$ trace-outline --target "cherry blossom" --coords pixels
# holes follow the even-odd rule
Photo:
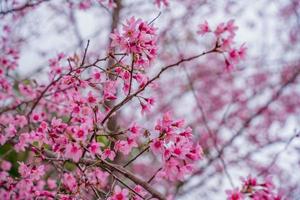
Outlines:
[[[299,96],[298,91],[299,59],[295,52],[299,51],[297,14],[300,4],[296,2],[272,2],[272,16],[277,23],[268,27],[267,6],[257,12],[260,20],[256,25],[250,15],[246,20],[240,16],[249,9],[246,5],[239,9],[241,2],[235,1],[216,3],[191,0],[183,1],[151,0],[143,2],[111,0],[26,1],[14,0],[1,3],[0,75],[0,199],[107,199],[114,200],[169,199],[186,199],[186,195],[198,193],[202,198],[238,200],[242,199],[267,200],[293,199],[299,192],[297,176],[284,168],[299,165],[298,148],[293,142],[298,139],[299,133],[290,134],[285,132],[299,117]],[[252,31],[262,25],[265,31],[265,36],[248,42],[242,35],[247,30],[252,37]],[[254,175],[243,178],[239,186],[235,188],[240,174],[245,175],[251,171]],[[91,18],[101,20],[95,27],[90,24]],[[269,28],[274,31],[273,26],[279,28],[268,38]],[[259,51],[261,45],[273,51]],[[44,16],[48,16],[46,24],[42,24]],[[224,9],[223,14],[216,18],[218,12]],[[52,39],[52,33],[62,40]],[[264,161],[257,159],[258,155],[263,155]],[[47,36],[46,43],[39,38]],[[282,162],[288,156],[295,158]],[[92,34],[87,34],[90,30],[96,31]]]
[[[113,196],[109,197],[108,200],[127,200],[129,199],[128,196],[129,191],[126,189],[122,189],[118,186],[117,185],[114,189],[114,193]]]

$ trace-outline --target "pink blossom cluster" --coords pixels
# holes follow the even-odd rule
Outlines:
[[[158,172],[157,177],[164,178],[171,181],[182,180],[192,173],[194,168],[195,163],[202,158],[203,154],[202,149],[199,144],[195,144],[192,135],[192,129],[188,127],[189,128],[184,128],[184,120],[173,120],[170,113],[164,113],[163,118],[158,120],[155,128],[158,132],[159,136],[152,141],[150,146],[153,153],[160,156],[163,164],[162,169]]]
[[[228,200],[244,200],[248,199],[257,200],[263,200],[261,199],[268,200],[280,200],[284,199],[280,192],[277,192],[275,186],[270,177],[268,177],[263,181],[261,182],[257,180],[257,179],[250,176],[246,177],[248,178],[243,179],[243,184],[241,188],[236,188],[232,190],[228,190],[226,191]]]
[[[77,8],[81,10],[86,10],[92,8],[94,3],[97,3],[101,5],[110,9],[112,9],[116,7],[118,5],[115,2],[115,0],[95,0],[97,1],[89,0],[81,0],[79,1],[70,1],[69,3],[71,7],[73,7]]]
[[[17,85],[18,94],[2,112],[0,116],[2,134],[0,138],[1,145],[9,143],[13,145],[15,152],[31,151],[39,158],[35,164],[28,164],[20,163],[19,172],[22,177],[21,181],[10,178],[7,172],[3,169],[1,185],[6,185],[2,192],[8,199],[13,197],[17,194],[28,193],[28,199],[35,197],[43,196],[51,198],[57,195],[63,198],[72,198],[83,193],[82,187],[91,186],[98,188],[106,188],[109,173],[93,168],[83,171],[77,170],[70,172],[63,171],[60,184],[68,193],[56,193],[57,184],[49,180],[43,180],[43,176],[47,171],[49,166],[40,165],[44,160],[53,160],[54,167],[62,162],[81,163],[83,159],[93,159],[113,162],[118,153],[127,156],[131,154],[134,148],[138,148],[149,135],[145,134],[146,129],[141,127],[136,123],[132,123],[128,128],[116,133],[110,133],[105,124],[112,109],[106,105],[109,101],[121,100],[117,95],[118,88],[122,87],[127,99],[129,90],[133,89],[132,80],[136,80],[140,88],[144,87],[148,80],[145,76],[143,71],[136,69],[149,65],[156,55],[156,29],[140,19],[131,18],[124,27],[121,35],[114,32],[112,44],[126,52],[120,56],[131,54],[134,62],[131,69],[126,67],[125,61],[119,60],[117,65],[110,69],[105,69],[99,66],[98,62],[104,61],[109,58],[118,60],[118,55],[111,53],[105,58],[97,60],[95,64],[85,64],[83,59],[86,55],[81,59],[76,55],[69,57],[62,53],[49,60],[48,83],[38,83],[30,80]],[[183,120],[176,121],[172,120],[170,114],[165,114],[162,120],[158,120],[156,128],[160,135],[149,143],[154,154],[162,156],[163,166],[158,176],[171,181],[183,180],[185,175],[192,172],[193,164],[203,156],[200,146],[193,143],[191,129],[183,129]],[[151,97],[144,97],[139,94],[138,99],[142,108],[142,112],[148,111],[155,100]],[[119,190],[117,185],[110,199],[126,199],[128,193],[127,189]],[[24,181],[29,183],[26,188],[22,188]],[[142,188],[137,187],[141,194],[145,193]],[[15,92],[11,86],[10,91],[13,95]],[[16,67],[5,67],[12,70]],[[136,200],[141,197],[136,195]],[[104,141],[99,138],[105,137]],[[22,110],[19,113],[16,109]],[[114,135],[119,135],[115,139]],[[52,158],[53,154],[57,158]],[[51,154],[47,154],[50,150]]]
[[[11,41],[11,39],[9,36],[11,33],[11,27],[7,25],[3,25],[5,26],[0,26],[1,30],[0,43],[0,88],[2,92],[0,94],[0,100],[6,100],[13,97],[11,93],[11,90],[13,86],[11,82],[7,79],[7,75],[9,74],[16,69],[19,58],[19,47],[18,42]]]
[[[159,8],[163,6],[167,6],[165,7],[169,6],[169,0],[155,0],[155,3]]]
[[[117,185],[114,189],[113,194],[107,199],[110,200],[130,200],[128,199],[137,200],[141,200],[145,199],[145,195],[148,193],[139,185],[136,185],[133,189],[134,192],[131,196],[129,190],[125,188],[122,189],[121,187]]]
[[[22,162],[19,163],[19,169],[20,179],[15,179],[11,177],[8,173],[11,167],[10,163],[6,161],[1,161],[0,182],[0,195],[1,199],[5,200],[16,199],[23,199],[27,200],[36,198],[49,199],[53,199],[55,194],[52,190],[56,188],[55,180],[49,179],[47,183],[42,179],[45,173],[45,169],[44,165],[35,166],[31,166],[27,165]],[[48,187],[48,189],[44,188]]]
[[[150,62],[156,58],[157,54],[157,38],[156,29],[150,24],[134,17],[132,17],[126,21],[126,24],[124,24],[121,32],[117,30],[111,35],[112,43],[112,47],[118,47],[122,51],[129,54],[132,54],[132,62],[134,62],[134,67],[139,68],[143,68],[149,66]]]
[[[218,4],[213,1],[185,0],[172,1],[168,0],[127,1],[123,0],[76,0],[60,1],[38,0],[7,0],[0,3],[0,175],[0,199],[48,199],[61,199],[65,200],[92,199],[127,200],[187,198],[221,199],[218,195],[227,196],[220,185],[234,180],[233,171],[239,167],[259,175],[255,178],[250,176],[243,180],[242,185],[226,192],[229,200],[247,199],[262,200],[297,199],[299,192],[298,175],[286,169],[299,166],[299,149],[295,143],[300,134],[288,135],[285,130],[297,121],[300,111],[299,77],[300,73],[299,50],[299,0],[285,1],[272,1],[272,7],[267,0],[254,7],[249,2],[234,0]],[[236,21],[230,20],[213,26],[205,20],[196,30],[189,22],[213,18],[220,14],[236,16],[239,23],[246,23],[242,27],[251,31],[266,31],[275,41],[259,36],[255,39],[255,50],[266,50],[274,47],[274,51],[252,51],[247,62],[248,67],[243,67],[241,62],[246,56],[246,47],[236,43],[238,30]],[[95,16],[96,21],[108,21],[82,31],[82,15]],[[48,34],[71,39],[63,42],[69,44],[61,48],[60,42],[40,43]],[[59,53],[49,59],[48,55],[66,50],[69,46],[78,45],[77,54]],[[123,19],[133,12],[140,16],[158,16],[153,19],[144,20],[133,18]],[[43,67],[27,75],[20,73],[28,67]],[[272,175],[284,190],[276,189],[268,175]],[[163,14],[152,13],[154,6],[165,9]],[[200,37],[213,40],[204,44],[196,38]],[[34,16],[50,16],[55,16],[42,21]],[[249,8],[257,10],[257,16],[249,15]],[[154,25],[158,20],[162,26],[158,31]],[[235,73],[224,73],[223,64],[228,72],[235,68]],[[41,73],[47,78],[34,79]],[[200,47],[212,44],[210,48],[204,50]],[[30,59],[31,66],[26,65],[26,59]],[[180,116],[186,116],[185,123]],[[94,29],[94,34],[86,34]],[[102,37],[111,32],[110,37]],[[37,66],[41,60],[45,64]]]
[[[239,48],[235,47],[235,41],[234,41],[238,27],[235,25],[234,20],[229,20],[228,22],[224,23],[224,22],[217,25],[217,27],[213,30],[209,25],[207,21],[206,21],[198,26],[198,30],[197,33],[202,36],[206,34],[211,33],[215,36],[217,45],[219,51],[221,51],[225,58],[226,68],[226,70],[232,70],[236,64],[237,64],[242,60],[245,58],[246,51],[246,47],[243,43]]]
[[[115,130],[111,130],[108,125],[112,117],[129,102],[136,99],[143,112],[150,112],[155,100],[152,96],[145,96],[144,90],[166,70],[168,66],[164,68],[152,79],[148,78],[145,69],[150,66],[157,57],[157,42],[158,38],[155,27],[151,23],[131,17],[123,26],[121,31],[115,30],[111,35],[111,47],[108,54],[95,60],[90,59],[87,45],[84,54],[69,56],[60,52],[56,57],[49,59],[48,79],[40,82],[30,79],[16,83],[13,88],[14,79],[4,73],[0,73],[1,89],[5,92],[0,100],[8,100],[0,111],[0,145],[10,145],[16,153],[31,152],[27,163],[19,162],[17,179],[8,173],[11,167],[9,162],[1,160],[0,185],[0,196],[4,199],[32,199],[36,198],[53,199],[57,198],[67,200],[93,197],[103,190],[107,193],[106,197],[111,200],[142,199],[147,196],[162,199],[160,194],[151,183],[152,179],[145,181],[126,169],[138,158],[133,156],[137,150],[141,152],[137,156],[156,156],[161,166],[153,176],[157,180],[165,180],[171,184],[183,181],[192,174],[198,162],[204,155],[201,146],[193,136],[191,128],[184,125],[184,120],[174,120],[170,113],[166,113],[156,123],[155,128],[144,127],[133,120],[130,125],[123,125]],[[3,56],[0,54],[1,68],[5,72],[15,70],[17,65],[18,51],[7,46],[8,42],[3,37]],[[234,35],[235,27],[232,22],[228,22],[223,32],[219,30],[218,36],[221,41],[225,34]],[[131,180],[132,185],[121,187],[124,183],[118,178],[120,174],[124,177]],[[91,1],[80,1],[80,9],[89,9]],[[59,176],[55,182],[52,172]],[[226,49],[223,43],[220,48]],[[144,151],[140,151],[144,147]]]

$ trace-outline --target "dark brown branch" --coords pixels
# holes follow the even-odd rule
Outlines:
[[[112,108],[104,118],[101,123],[103,125],[110,117],[113,113],[119,110],[122,106],[128,102],[133,98],[145,90],[148,85],[149,85],[159,78],[163,72],[164,73],[167,70],[179,65],[182,63],[190,61],[205,55],[211,53],[216,52],[216,51],[215,47],[214,49],[202,53],[197,55],[186,58],[183,58],[175,63],[168,65],[162,68],[157,74],[157,75],[150,79],[145,85],[135,92],[125,98],[119,103]]]
[[[4,11],[0,11],[0,16],[3,16],[8,14],[22,11],[26,9],[35,7],[41,4],[41,3],[51,1],[49,0],[40,0],[33,3],[29,3],[31,2],[29,1],[23,5],[18,7],[9,9]]]
[[[165,200],[166,198],[152,187],[152,186],[145,181],[138,177],[128,170],[121,166],[114,164],[108,162],[104,160],[93,160],[89,159],[81,158],[79,162],[80,163],[87,165],[95,165],[101,167],[101,168],[106,169],[108,168],[117,172],[121,174],[132,181],[136,184],[140,185],[146,190],[154,197],[160,200]],[[56,154],[48,150],[44,150],[44,155],[45,153],[47,157],[57,159],[57,158]]]

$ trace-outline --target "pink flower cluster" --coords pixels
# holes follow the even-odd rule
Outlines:
[[[71,7],[79,8],[81,10],[86,10],[92,8],[94,2],[96,2],[102,5],[103,6],[108,8],[111,9],[115,8],[118,5],[115,2],[115,0],[95,0],[97,1],[89,0],[83,0],[77,1],[77,0],[75,1],[70,1],[69,4]]]
[[[48,82],[40,83],[32,79],[18,83],[16,88],[12,88],[13,80],[0,73],[0,84],[6,95],[0,96],[2,101],[10,98],[7,106],[1,108],[0,123],[0,145],[10,144],[16,152],[31,152],[31,157],[27,160],[31,164],[19,163],[19,178],[12,178],[8,172],[11,167],[6,161],[1,161],[0,184],[0,196],[4,199],[26,199],[43,198],[78,199],[83,195],[89,195],[94,196],[94,190],[109,190],[107,197],[111,200],[126,200],[132,197],[136,200],[140,200],[149,193],[150,184],[145,181],[149,186],[147,191],[135,181],[140,178],[134,178],[134,192],[114,184],[107,185],[116,177],[115,171],[125,178],[131,178],[124,169],[132,163],[130,159],[133,153],[133,148],[137,150],[144,146],[156,156],[162,166],[153,177],[173,182],[184,179],[193,172],[196,164],[203,156],[202,149],[193,137],[191,128],[184,126],[184,120],[174,120],[170,113],[165,113],[162,118],[157,121],[154,133],[134,122],[130,125],[115,131],[108,128],[108,122],[117,111],[132,99],[138,100],[143,113],[149,111],[154,102],[154,97],[144,97],[142,91],[155,79],[150,79],[145,75],[145,70],[157,56],[157,36],[156,29],[149,23],[132,17],[124,24],[120,33],[116,30],[111,36],[112,42],[110,52],[105,57],[92,62],[86,51],[81,60],[78,55],[69,57],[61,53],[49,60]],[[17,50],[13,50],[4,45],[5,56],[0,55],[1,70],[14,70],[18,57]],[[236,29],[232,22],[228,22],[223,32],[217,28],[219,40],[224,39],[226,34],[233,35]],[[56,183],[48,174],[52,169],[60,179]],[[82,9],[89,8],[89,1],[81,1]],[[117,156],[125,159],[125,165],[119,165],[120,160],[114,160]],[[113,66],[103,67],[110,59],[114,61]],[[224,43],[220,48],[226,50]],[[124,93],[118,93],[122,88]],[[207,28],[206,33],[211,30]],[[144,156],[145,151],[140,154]]]
[[[244,44],[237,48],[234,46],[235,44],[234,40],[238,27],[235,25],[234,20],[229,20],[229,21],[225,23],[220,23],[213,31],[210,27],[207,21],[206,21],[198,26],[198,30],[197,33],[202,36],[209,33],[213,33],[216,38],[216,42],[217,44],[218,50],[222,52],[225,57],[226,69],[227,70],[229,71],[233,69],[235,65],[239,63],[240,61],[241,60],[245,58],[246,50],[246,48]]]
[[[118,186],[117,185],[114,189],[114,193],[110,198],[109,196],[108,200],[129,200],[128,196],[129,192],[127,189],[122,189]]]
[[[163,178],[171,181],[182,180],[188,175],[193,172],[195,162],[201,159],[203,155],[202,149],[199,144],[195,144],[192,138],[192,132],[191,128],[184,128],[184,120],[173,120],[170,113],[165,113],[162,119],[158,120],[155,128],[158,132],[159,136],[152,141],[150,146],[152,151],[156,156],[160,155],[163,163],[162,169],[158,172],[157,177]]]
[[[5,161],[2,161],[0,175],[0,195],[1,199],[5,200],[16,199],[21,199],[28,200],[37,198],[46,199],[53,199],[55,195],[55,191],[50,191],[56,187],[52,185],[54,184],[52,179],[48,179],[48,183],[43,180],[43,177],[45,173],[45,169],[43,165],[35,166],[29,166],[23,163],[24,162],[19,162],[19,172],[21,176],[19,180],[11,177],[8,172],[12,166]],[[50,190],[45,189],[46,185]]]
[[[162,6],[166,6],[166,8],[169,4],[169,0],[155,0],[155,4],[160,8]]]
[[[111,47],[118,47],[120,50],[130,54],[132,54],[132,59],[134,63],[136,68],[146,67],[149,66],[150,62],[156,58],[157,54],[157,38],[156,29],[151,25],[145,22],[140,19],[135,19],[135,17],[131,17],[123,26],[121,33],[117,29],[111,36],[112,42]]]
[[[0,100],[6,100],[13,97],[11,91],[12,87],[12,83],[7,79],[7,74],[11,74],[12,71],[15,70],[18,64],[19,56],[19,47],[18,43],[14,43],[12,42],[10,37],[9,36],[11,33],[11,29],[8,25],[4,25],[2,28],[0,25],[1,33],[2,33],[0,39],[0,89],[1,91],[0,96]]]
[[[232,190],[228,190],[226,191],[227,195],[227,200],[244,200],[248,199],[257,200],[263,200],[261,199],[268,200],[280,200],[284,199],[280,193],[276,192],[275,191],[275,187],[270,177],[268,177],[263,181],[261,182],[257,181],[257,179],[250,176],[246,177],[248,178],[243,179],[243,184],[241,188],[242,189],[236,188]]]

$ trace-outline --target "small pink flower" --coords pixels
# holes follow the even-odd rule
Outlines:
[[[108,200],[126,200],[130,199],[128,197],[129,191],[126,189],[121,189],[120,186],[116,185],[114,189],[114,193],[113,196],[109,197]]]
[[[97,178],[97,182],[99,183],[101,187],[105,187],[106,186],[108,182],[108,177],[111,175],[107,172],[104,172],[99,169],[95,169],[94,173],[92,174],[93,178],[95,176]]]
[[[245,59],[246,55],[247,47],[245,47],[245,44],[242,44],[238,50],[238,52],[240,59]]]
[[[116,91],[117,83],[112,81],[109,81],[104,84],[103,92],[103,96],[105,100],[115,100],[117,98],[116,95]]]
[[[211,30],[209,26],[207,21],[205,19],[204,23],[199,25],[199,31],[198,29],[197,33],[203,36],[204,35],[207,33],[211,32]]]
[[[256,178],[254,178],[249,175],[246,179],[242,179],[243,181],[244,187],[252,187],[257,185],[257,181]]]
[[[147,193],[143,187],[139,185],[137,185],[134,187],[134,191],[143,197],[147,194]],[[144,199],[139,196],[138,195],[134,195],[133,200],[141,200]]]
[[[136,67],[143,68],[149,66],[149,64],[157,55],[157,38],[156,29],[151,25],[145,22],[140,19],[137,19],[134,17],[129,18],[123,26],[122,32],[116,30],[110,36],[112,40],[111,46],[120,48],[121,50],[131,54],[135,54],[135,59]]]
[[[97,70],[94,70],[92,74],[92,77],[93,81],[97,82],[101,81],[101,72]]]
[[[65,153],[65,157],[71,159],[75,162],[78,162],[80,159],[83,153],[83,152],[80,146],[76,143],[68,143],[66,146]]]
[[[115,152],[108,148],[106,148],[103,152],[101,158],[101,159],[106,160],[104,159],[108,158],[113,161],[116,155]]]
[[[155,139],[151,142],[150,147],[152,151],[154,154],[158,154],[162,152],[163,148],[163,142],[158,138],[156,139]]]
[[[4,159],[1,163],[1,169],[5,171],[9,171],[10,170],[12,165],[11,164],[11,163],[5,160]]]
[[[220,23],[217,27],[215,31],[214,32],[217,37],[218,37],[226,31],[226,25],[224,23]]]
[[[77,190],[77,186],[78,187],[76,178],[70,173],[65,173],[63,176],[62,182],[65,187],[72,192],[75,192]]]
[[[85,138],[87,134],[86,130],[83,128],[78,128],[80,129],[76,130],[75,135],[76,138],[80,140],[85,139]]]
[[[227,190],[226,192],[227,196],[227,200],[243,200],[244,198],[242,194],[239,190],[240,189],[236,188],[233,190]]]
[[[23,163],[25,162],[19,162],[19,166],[18,171],[22,177],[26,177],[30,175],[31,173],[31,169],[25,164]]]
[[[194,148],[191,149],[189,153],[186,154],[186,158],[187,157],[190,159],[195,161],[196,160],[202,159],[203,157],[203,153],[204,155],[202,148],[198,143]]]
[[[116,142],[115,146],[115,150],[118,151],[119,151],[125,155],[127,155],[131,152],[132,148],[136,147],[138,146],[136,142],[135,141],[135,140],[127,138],[129,139],[125,140],[120,140]]]
[[[235,24],[235,21],[231,19],[231,20],[228,21],[226,25],[226,29],[225,27],[226,31],[228,31],[231,35],[235,35],[235,33],[238,28]]]
[[[96,97],[95,97],[91,91],[88,93],[87,101],[88,103],[94,105],[97,101]]]
[[[35,122],[38,122],[42,120],[40,115],[38,113],[34,113],[32,116],[32,120]]]
[[[141,128],[135,123],[134,123],[128,128],[128,132],[129,130],[130,134],[129,133],[127,134],[129,138],[133,139],[134,138],[138,138],[136,137],[140,136],[141,132],[140,130]]]
[[[49,189],[53,190],[54,189],[57,187],[56,182],[56,181],[52,179],[48,179],[47,182],[47,186],[48,184]]]
[[[162,5],[167,7],[169,4],[169,0],[155,0],[155,3],[160,9],[161,5]]]
[[[140,102],[141,109],[141,113],[144,114],[149,112],[150,110],[150,105],[149,104],[141,103]]]
[[[91,143],[89,147],[89,149],[90,153],[94,156],[97,154],[101,154],[101,148],[100,150],[101,144],[99,143],[94,141],[94,142]]]

